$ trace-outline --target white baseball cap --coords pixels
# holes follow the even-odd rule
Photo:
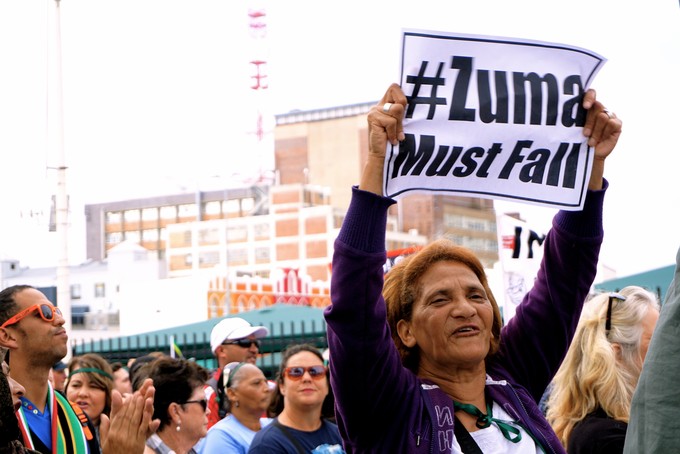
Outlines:
[[[230,317],[222,320],[213,327],[210,338],[211,349],[213,353],[225,340],[236,340],[246,338],[252,335],[258,338],[266,337],[269,333],[267,328],[263,326],[253,326],[244,319],[237,317]]]

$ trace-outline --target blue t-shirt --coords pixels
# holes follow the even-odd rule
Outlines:
[[[239,422],[232,414],[229,414],[209,429],[205,438],[198,448],[201,454],[247,454],[250,445],[257,432],[251,430]],[[268,418],[260,418],[262,430],[273,420]]]
[[[312,432],[307,432],[294,429],[286,426],[285,428],[299,443],[304,448],[306,452],[313,454],[345,454],[343,447],[342,440],[337,425],[324,419],[320,428]],[[275,424],[270,424],[255,435],[250,447],[249,454],[300,454],[291,440],[283,433],[282,429]]]

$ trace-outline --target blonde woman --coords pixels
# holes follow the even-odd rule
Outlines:
[[[602,294],[595,297],[585,304],[574,339],[562,364],[555,377],[548,405],[547,418],[569,454],[588,453],[622,453],[630,410],[631,400],[639,378],[652,334],[659,316],[659,304],[654,294],[639,287],[629,286],[618,293]]]

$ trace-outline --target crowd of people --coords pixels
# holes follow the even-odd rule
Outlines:
[[[216,453],[247,453],[256,435],[273,422],[280,432],[286,430],[288,444],[267,446],[280,441],[270,436],[260,442],[259,452],[314,452],[318,454],[344,452],[338,429],[328,408],[330,386],[325,362],[321,350],[310,344],[294,344],[283,355],[281,368],[274,380],[268,380],[255,362],[259,354],[260,339],[268,335],[268,330],[237,317],[226,318],[212,328],[210,345],[219,366],[212,372],[195,361],[155,352],[130,360],[126,365],[116,362],[110,363],[96,352],[73,356],[66,365],[62,360],[66,352],[66,335],[60,310],[35,288],[22,285],[7,288],[0,292],[0,354],[2,361],[1,392],[0,452],[165,454]],[[295,450],[304,445],[304,451]]]
[[[403,119],[408,99],[395,83],[368,115],[368,156],[359,185],[353,188],[350,206],[335,243],[332,271],[331,304],[325,311],[329,360],[312,344],[292,344],[282,352],[278,371],[271,381],[257,365],[262,340],[269,332],[238,317],[227,317],[213,327],[209,341],[217,366],[212,372],[191,360],[154,353],[123,363],[110,363],[95,352],[72,357],[66,365],[67,340],[62,313],[38,289],[21,284],[0,291],[0,452],[166,454],[259,453],[555,453],[672,452],[680,447],[677,413],[680,399],[672,382],[679,365],[680,338],[677,334],[680,297],[678,271],[663,307],[653,293],[635,285],[610,294],[591,295],[603,236],[602,211],[608,181],[604,179],[604,165],[619,139],[622,123],[588,90],[582,101],[587,114],[583,130],[594,155],[585,203],[581,211],[559,211],[544,241],[544,256],[536,280],[511,319],[504,321],[480,260],[468,248],[438,239],[384,273],[387,211],[396,202],[382,194],[386,149],[404,139]]]

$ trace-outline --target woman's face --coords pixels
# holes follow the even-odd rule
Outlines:
[[[263,373],[257,366],[246,364],[239,368],[237,372],[239,376],[238,382],[230,387],[228,391],[232,412],[237,412],[240,410],[255,414],[264,412],[270,403],[270,390],[266,379]]]
[[[493,316],[493,307],[482,284],[472,270],[465,265],[455,261],[441,261],[434,264],[423,274],[418,283],[417,299],[414,303],[412,317],[409,322],[402,320],[397,325],[398,331],[403,343],[408,347],[418,346],[420,353],[420,368],[434,371],[448,371],[452,367],[474,367],[483,366],[483,362],[488,353],[492,336]]]
[[[655,327],[659,317],[659,311],[654,309],[650,309],[645,316],[642,321],[642,331],[640,345],[639,349],[640,351],[640,359],[644,362]]]
[[[100,416],[104,410],[106,402],[106,390],[99,387],[90,381],[87,373],[76,373],[71,376],[68,382],[66,390],[67,399],[78,404],[97,427],[99,423]]]
[[[279,384],[280,393],[284,396],[285,407],[294,406],[300,409],[314,411],[320,411],[322,405],[329,391],[326,375],[313,377],[310,374],[306,369],[302,376],[298,379],[291,378],[288,374],[284,372],[283,382]],[[302,351],[291,356],[286,364],[286,368],[297,367],[304,369],[314,366],[324,367],[323,361],[311,352],[306,351]]]
[[[180,404],[181,422],[181,426],[180,433],[195,444],[207,434],[208,417],[210,411],[207,407],[207,402],[205,394],[201,385],[194,389],[188,403]],[[203,402],[206,406],[203,406]]]
[[[19,383],[15,380],[9,375],[10,371],[9,367],[4,360],[2,363],[2,370],[4,374],[7,378],[12,395],[14,410],[17,411],[21,407],[21,403],[20,399],[25,393],[25,388]]]

